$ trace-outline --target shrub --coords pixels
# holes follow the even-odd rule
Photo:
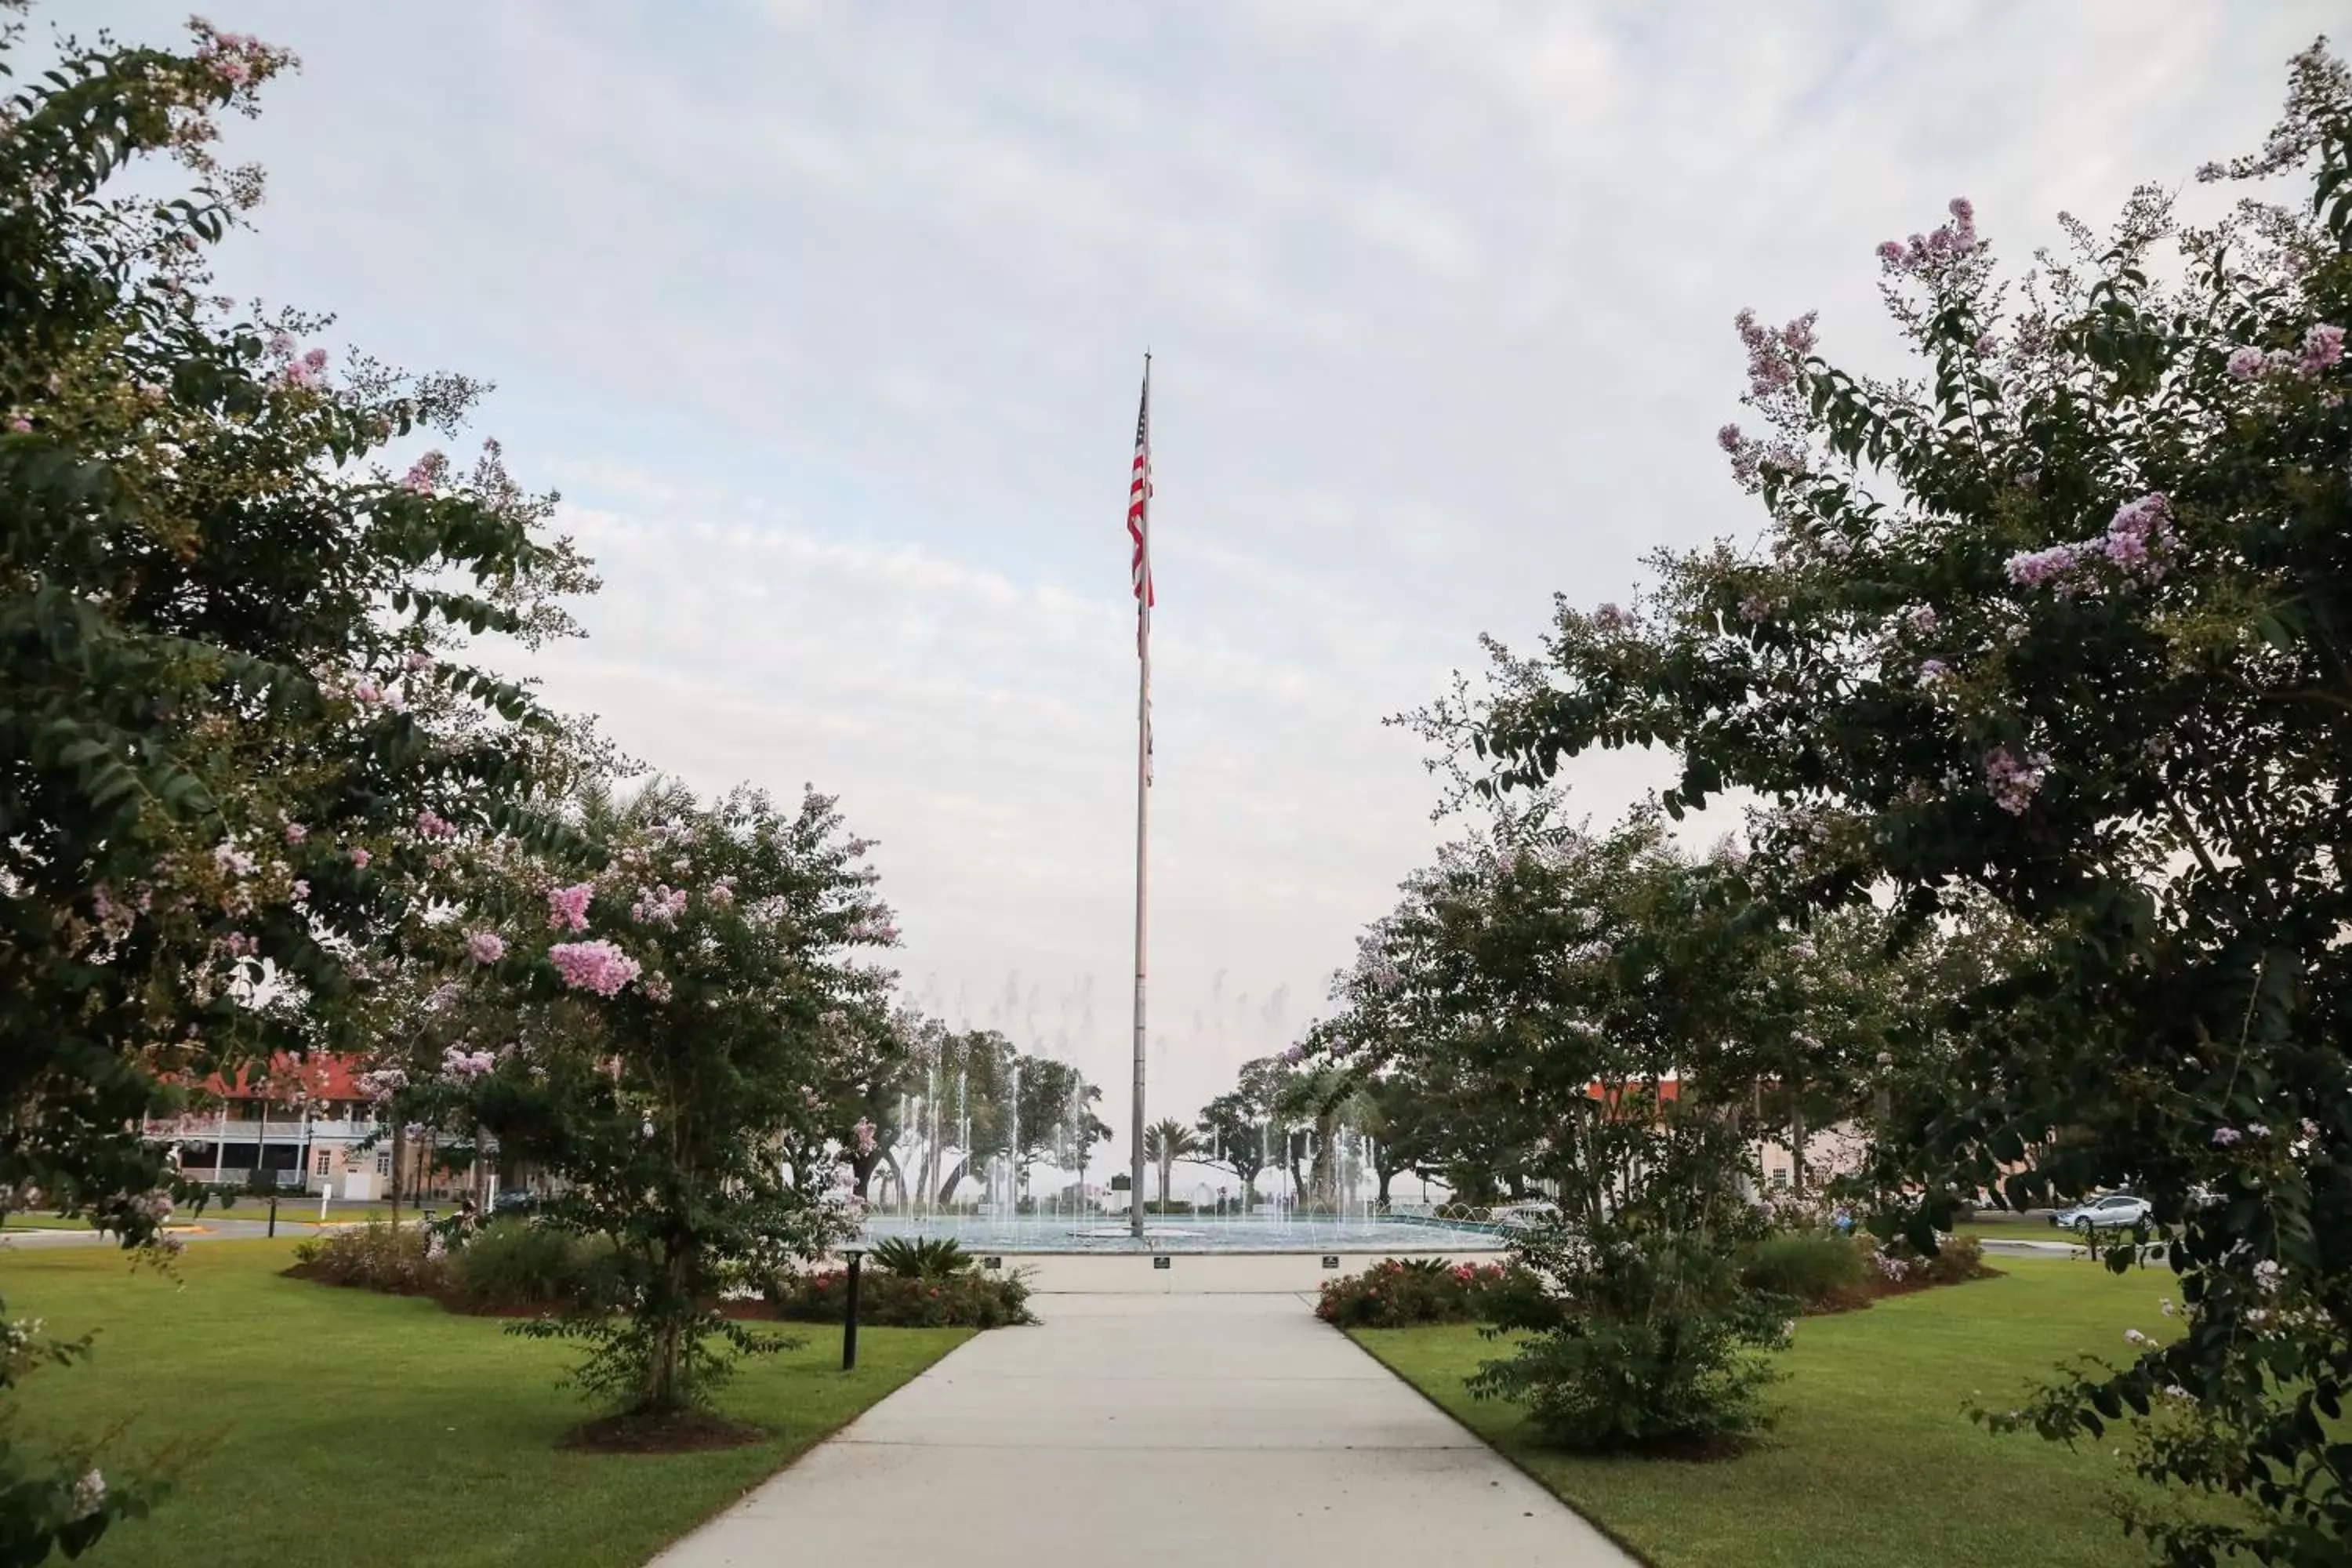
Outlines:
[[[1881,1272],[1890,1280],[1938,1285],[1955,1284],[1994,1276],[1996,1271],[1985,1263],[1979,1239],[1939,1234],[1935,1255],[1925,1255],[1907,1239],[1896,1238],[1879,1247],[1875,1259]]]
[[[303,1277],[325,1283],[404,1294],[438,1294],[447,1283],[448,1261],[422,1226],[392,1226],[378,1221],[299,1241],[294,1250],[297,1269]]]
[[[449,1259],[449,1285],[466,1306],[482,1308],[579,1308],[612,1300],[611,1244],[526,1220],[506,1219],[494,1222]]]
[[[997,1275],[969,1269],[953,1275],[929,1278],[883,1271],[861,1277],[857,1321],[862,1325],[901,1327],[965,1327],[987,1329],[1034,1322],[1025,1304],[1029,1289],[1021,1273]],[[840,1268],[778,1276],[767,1289],[768,1301],[776,1317],[791,1321],[839,1322],[846,1310],[846,1273]]]
[[[870,1250],[873,1262],[892,1275],[919,1279],[944,1279],[970,1271],[974,1260],[957,1241],[950,1238],[891,1238],[877,1241]]]
[[[1493,1320],[1500,1296],[1512,1292],[1541,1294],[1538,1284],[1526,1271],[1500,1264],[1452,1263],[1433,1258],[1399,1259],[1389,1258],[1364,1272],[1324,1282],[1316,1310],[1318,1318],[1342,1328],[1396,1328],[1417,1324]]]
[[[1748,1289],[1798,1300],[1811,1308],[1844,1303],[1867,1289],[1874,1277],[1867,1258],[1867,1245],[1843,1234],[1796,1230],[1769,1236],[1753,1245],[1741,1267],[1741,1280]]]
[[[1515,1245],[1545,1288],[1499,1295],[1496,1329],[1530,1331],[1513,1358],[1486,1363],[1467,1382],[1473,1395],[1521,1401],[1546,1440],[1573,1449],[1612,1450],[1732,1440],[1770,1424],[1760,1392],[1779,1375],[1758,1352],[1786,1348],[1792,1300],[1747,1286],[1729,1238],[1706,1229],[1669,1226],[1623,1212],[1590,1225],[1581,1237],[1559,1226],[1543,1226]]]

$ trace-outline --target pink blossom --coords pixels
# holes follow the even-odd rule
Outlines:
[[[877,847],[877,841],[854,836],[849,841],[845,852],[848,858],[861,858]]]
[[[2243,1136],[2237,1128],[2226,1125],[2216,1127],[2212,1134],[2211,1141],[2217,1146],[2229,1147],[2237,1144]]]
[[[445,477],[447,465],[446,457],[436,449],[425,454],[407,471],[400,482],[403,489],[412,493],[430,493]]]
[[[306,838],[308,830],[306,826],[299,822],[289,822],[284,828],[284,839],[289,845],[299,845]]]
[[[300,361],[301,364],[310,371],[316,373],[323,371],[329,362],[329,355],[323,349],[312,348],[304,353]]]
[[[714,881],[705,896],[711,902],[723,908],[732,905],[735,896],[732,877],[722,877]]]
[[[1932,658],[1922,661],[1918,668],[1917,676],[1921,685],[1929,684],[1945,677],[1948,672],[1948,667],[1944,661]]]
[[[495,1069],[497,1063],[494,1054],[485,1050],[468,1051],[460,1047],[452,1046],[445,1050],[442,1064],[442,1076],[450,1081],[463,1083],[488,1074]]]
[[[294,344],[291,336],[282,331],[272,332],[268,344],[269,353],[278,357],[288,357],[291,355]]]
[[[1752,624],[1760,623],[1768,616],[1769,606],[1760,595],[1749,595],[1741,600],[1738,608],[1741,618]]]
[[[469,932],[467,938],[467,952],[474,962],[480,964],[495,963],[503,957],[505,950],[503,939],[497,933],[486,930]]]
[[[2076,547],[2069,544],[2060,544],[2041,551],[2014,554],[2007,563],[2007,574],[2011,583],[2019,586],[2034,587],[2054,584],[2063,589],[2073,582],[2081,566]]]
[[[421,651],[412,651],[404,656],[404,662],[405,668],[412,672],[425,672],[435,668],[436,660],[431,655]]]
[[[351,694],[353,700],[362,704],[373,705],[383,700],[383,689],[373,679],[362,678],[351,687]]]
[[[2320,322],[2308,330],[2304,340],[2300,369],[2307,376],[2341,363],[2344,353],[2343,342],[2346,331],[2340,326]]]
[[[548,955],[566,984],[576,989],[586,989],[606,997],[615,994],[641,973],[641,965],[609,941],[553,944]]]
[[[671,982],[663,974],[657,972],[645,976],[641,984],[641,990],[647,998],[656,1004],[666,1004],[671,999],[673,993]]]
[[[1876,248],[1876,255],[1882,263],[1889,267],[1898,266],[1905,261],[1906,254],[1906,247],[1900,240],[1889,239],[1880,243]]]
[[[2101,543],[2109,560],[2118,566],[2153,580],[2163,575],[2161,555],[2171,541],[2169,498],[2161,492],[2149,492],[2118,508]]]
[[[853,1125],[854,1148],[858,1158],[871,1157],[877,1148],[876,1128],[870,1120],[862,1117]]]
[[[2006,747],[1999,747],[1988,753],[1983,765],[1988,787],[1998,805],[2012,815],[2023,815],[2046,777],[2050,761],[2046,753],[2035,752],[2021,761]]]
[[[1933,606],[1922,605],[1915,607],[1907,612],[1906,618],[1912,630],[1921,636],[1928,635],[1936,629],[1938,624],[1938,616]]]
[[[456,826],[428,806],[418,811],[415,824],[415,829],[421,837],[430,839],[443,839],[454,837],[457,832]]]
[[[2234,379],[2242,382],[2249,382],[2258,378],[2265,369],[2266,360],[2262,349],[2251,347],[2242,347],[2232,353],[2227,360],[2228,374]]]
[[[1636,624],[1638,617],[1612,602],[1602,604],[1594,614],[1595,625],[1603,632],[1618,632],[1629,629]]]
[[[233,932],[222,940],[222,945],[228,956],[234,959],[253,956],[258,952],[258,940],[251,934],[240,932]]]
[[[593,883],[582,883],[576,885],[549,889],[547,896],[550,910],[551,929],[582,931],[587,928],[587,910],[593,892]]]
[[[663,885],[643,893],[632,906],[631,917],[639,922],[670,926],[686,910],[688,899],[688,892]]]
[[[7,426],[10,431],[18,434],[26,434],[31,432],[33,428],[32,423],[28,417],[21,415],[14,415],[7,420]]]
[[[1999,341],[1992,332],[1984,332],[1977,338],[1973,345],[1973,351],[1979,357],[1988,357],[1998,352]]]
[[[349,853],[351,862],[356,867],[366,868],[372,860],[371,852],[363,847],[355,847],[351,849]]]
[[[1717,439],[1719,447],[1727,454],[1737,456],[1741,449],[1744,440],[1743,433],[1738,424],[1727,424],[1719,429]]]

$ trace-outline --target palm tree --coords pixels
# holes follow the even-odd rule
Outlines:
[[[1160,1202],[1163,1212],[1167,1212],[1173,1163],[1180,1158],[1198,1151],[1202,1144],[1192,1130],[1176,1119],[1169,1118],[1149,1126],[1145,1131],[1144,1150],[1147,1158],[1158,1165],[1160,1179]]]

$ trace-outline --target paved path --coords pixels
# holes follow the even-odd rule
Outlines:
[[[1034,1300],[1045,1325],[981,1334],[656,1561],[656,1568],[729,1568],[872,1560],[957,1563],[961,1568],[1201,1568],[1202,1563],[1319,1562],[1362,1568],[1476,1564],[1483,1568],[1628,1568],[1633,1560],[1345,1339],[1316,1321],[1299,1296],[1270,1295],[1053,1295]]]

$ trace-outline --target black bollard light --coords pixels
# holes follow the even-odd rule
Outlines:
[[[269,1199],[267,1235],[274,1239],[278,1217],[278,1197],[274,1191]]]
[[[856,1358],[860,1276],[863,1248],[853,1247],[845,1249],[847,1260],[842,1367],[845,1373],[855,1369]]]

